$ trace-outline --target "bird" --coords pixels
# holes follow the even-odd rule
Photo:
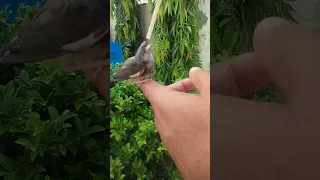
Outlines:
[[[45,0],[43,6],[37,15],[33,19],[26,23],[17,31],[12,39],[8,43],[0,45],[0,63],[5,64],[10,63],[15,64],[39,61],[50,59],[54,59],[62,64],[66,70],[100,67],[109,64],[109,48],[110,44],[109,40],[110,22],[109,18],[110,12],[109,8],[110,2],[107,0]]]
[[[142,83],[148,81],[154,75],[155,71],[155,62],[154,57],[152,53],[151,46],[151,44],[147,45],[147,41],[143,41],[141,45],[139,47],[134,57],[129,57],[119,69],[110,77],[110,81],[113,82],[128,80],[128,82],[132,84],[136,84],[140,87]]]

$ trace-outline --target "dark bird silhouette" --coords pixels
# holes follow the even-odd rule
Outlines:
[[[0,46],[0,63],[21,63],[39,61],[49,59],[55,59],[59,62],[67,61],[76,64],[71,68],[79,69],[83,68],[87,61],[93,66],[101,66],[109,63],[108,57],[109,53],[109,39],[110,17],[109,6],[110,2],[107,0],[46,0],[42,9],[32,20],[28,22],[19,29],[11,41]],[[66,70],[69,67],[65,66]]]
[[[110,81],[113,82],[127,80],[131,83],[138,84],[140,84],[147,80],[151,77],[155,71],[155,63],[153,55],[150,48],[151,44],[147,45],[146,41],[144,41],[140,46],[137,51],[135,55],[135,56],[129,58],[124,62],[123,66],[116,71],[115,74],[110,77]]]

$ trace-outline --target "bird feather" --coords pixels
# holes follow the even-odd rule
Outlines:
[[[26,23],[16,34],[12,41],[0,47],[0,63],[22,63],[54,58],[72,53],[72,52],[83,51],[104,39],[104,38],[109,31],[109,19],[107,18],[109,15],[109,1],[103,0],[46,0],[42,9],[33,20]],[[8,50],[10,55],[3,56]]]

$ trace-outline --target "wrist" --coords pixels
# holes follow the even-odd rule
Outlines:
[[[175,164],[179,170],[181,174],[185,180],[191,180],[195,179],[208,180],[210,179],[210,139],[209,139],[204,143],[199,143],[202,145],[185,147],[174,148],[168,149],[168,151],[172,158]],[[176,145],[172,145],[174,146],[176,147]]]

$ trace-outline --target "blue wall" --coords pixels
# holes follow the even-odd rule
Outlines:
[[[111,65],[116,65],[118,63],[123,63],[124,61],[122,51],[122,47],[120,43],[114,42],[110,42],[110,61]]]

